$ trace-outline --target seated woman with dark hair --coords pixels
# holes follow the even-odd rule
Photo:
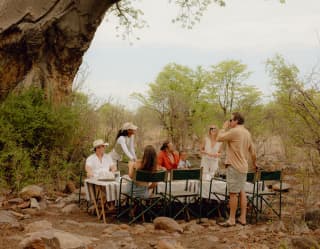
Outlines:
[[[136,162],[130,161],[128,164],[129,170],[128,174],[131,179],[135,178],[134,177],[134,172],[135,170],[154,171],[160,170],[162,169],[157,163],[157,157],[156,152],[154,147],[150,145],[149,145],[145,147],[143,156],[142,160],[137,160]],[[133,182],[133,195],[136,197],[141,197],[148,198],[152,192],[153,188],[157,185],[155,183],[143,182]],[[127,192],[131,191],[131,185],[129,185]]]
[[[161,145],[160,151],[158,154],[158,163],[161,167],[162,166],[168,170],[175,169],[178,167],[179,161],[179,156],[177,152],[175,150],[174,152],[174,147],[172,143],[169,141],[165,141],[162,146]]]

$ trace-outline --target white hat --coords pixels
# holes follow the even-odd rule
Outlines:
[[[103,141],[103,139],[97,139],[99,140],[95,140],[93,143],[93,149],[94,149],[99,146],[102,145],[108,146],[109,144]]]
[[[131,122],[127,122],[123,124],[122,129],[123,130],[129,130],[129,129],[133,130],[137,130],[138,127],[132,123]]]

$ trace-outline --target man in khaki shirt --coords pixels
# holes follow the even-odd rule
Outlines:
[[[246,218],[247,198],[244,189],[248,168],[248,158],[251,156],[254,169],[256,170],[256,155],[250,132],[243,126],[244,122],[243,116],[240,113],[234,112],[230,120],[225,122],[217,137],[217,141],[222,142],[226,142],[227,146],[226,151],[226,159],[225,163],[227,168],[227,187],[230,199],[229,200],[230,212],[229,219],[225,222],[219,224],[226,227],[233,226],[238,222],[242,225],[246,225]],[[238,203],[238,195],[240,192],[240,198],[241,214],[237,221],[235,217]]]

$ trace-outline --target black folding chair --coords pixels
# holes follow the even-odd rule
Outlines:
[[[193,168],[191,169],[175,169],[170,172],[169,191],[168,195],[170,204],[170,216],[176,219],[180,214],[184,213],[186,221],[190,219],[190,213],[195,216],[199,218],[199,222],[201,221],[202,211],[202,168]],[[184,191],[176,191],[172,189],[172,183],[175,181],[180,181],[185,180],[186,182]],[[197,181],[199,187],[199,191],[193,191],[190,187],[190,180]],[[198,212],[194,210],[190,205],[196,204],[199,208]],[[174,208],[178,207],[180,204],[180,209],[173,215]]]
[[[221,212],[224,208],[225,212],[227,209],[226,209],[228,202],[229,198],[228,194],[226,181],[224,178],[220,177],[214,177],[210,179],[209,195],[208,202],[210,203],[213,197],[215,198],[216,202],[215,201],[215,206],[208,211],[207,213],[207,217],[208,217],[214,213],[216,210],[221,218],[222,216]],[[213,181],[219,181],[224,182],[226,187],[225,188],[224,192],[216,192],[216,191],[213,187]],[[226,217],[228,214],[228,212],[226,212],[225,215]]]
[[[136,170],[134,174],[134,178],[133,180],[126,178],[121,178],[120,182],[120,186],[118,206],[118,213],[117,218],[119,219],[126,214],[134,214],[131,218],[129,224],[131,224],[138,220],[140,217],[144,217],[145,213],[149,215],[151,219],[165,214],[166,210],[166,203],[167,181],[167,171],[159,171],[153,172],[140,170]],[[135,196],[134,186],[133,184],[139,185],[139,182],[152,183],[158,183],[163,182],[165,185],[165,191],[159,194],[157,186],[155,187],[155,191],[150,195],[148,197],[144,196]],[[123,181],[131,185],[129,192],[123,192]],[[123,210],[122,206],[122,197],[126,198],[125,199],[125,206]],[[135,214],[136,211],[140,213]]]
[[[265,204],[265,207],[271,209],[273,213],[277,215],[279,219],[281,219],[282,199],[282,172],[280,171],[260,171],[259,181],[262,182],[262,188],[261,192],[259,192],[259,188],[257,188],[256,195],[256,207],[259,207],[258,211],[259,209],[258,215],[262,213],[264,210],[263,204]],[[267,189],[266,186],[266,181],[279,182],[280,186],[280,187],[279,191],[275,191],[272,189]],[[277,199],[279,200],[278,208],[274,208],[273,202]]]
[[[250,214],[250,224],[252,221],[253,213],[255,213],[256,221],[257,223],[258,211],[259,211],[257,206],[256,204],[257,196],[256,194],[258,190],[257,175],[257,173],[255,172],[248,172],[246,181],[252,184],[252,190],[246,193],[248,204],[247,204],[250,209],[251,209]]]

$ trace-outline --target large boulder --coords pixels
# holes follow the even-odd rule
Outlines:
[[[48,230],[30,233],[26,235],[29,236],[20,242],[20,247],[23,249],[87,249],[92,242],[97,240],[96,238],[83,236],[70,233],[60,230],[52,229],[48,229]]]
[[[305,220],[307,224],[307,226],[311,229],[315,230],[320,228],[320,208],[315,208],[317,209],[308,210],[305,215]]]
[[[27,200],[31,199],[32,198],[37,198],[35,199],[40,200],[42,197],[44,192],[42,188],[36,185],[30,185],[25,187],[20,191],[19,195],[22,199]]]
[[[164,230],[168,232],[177,232],[182,233],[183,231],[182,227],[173,219],[168,217],[158,217],[152,222],[154,223],[154,227],[155,229]]]
[[[52,225],[53,224],[46,220],[42,220],[40,221],[36,221],[27,225],[25,228],[26,232],[30,233],[35,232],[41,231],[50,230],[53,228]]]
[[[58,239],[54,234],[52,230],[45,230],[47,231],[38,232],[30,234],[29,233],[29,237],[21,241],[19,245],[21,249],[62,249],[60,245],[60,243]]]
[[[162,239],[162,240],[159,241],[157,245],[157,249],[184,249],[184,248],[181,244],[176,242],[177,241],[170,241]]]
[[[68,205],[63,208],[62,208],[61,212],[65,214],[78,213],[80,212],[80,209],[77,204],[70,204]]]
[[[22,227],[15,217],[8,211],[2,210],[0,210],[0,232],[3,229],[7,228],[12,229],[10,228],[17,229],[22,229]]]

